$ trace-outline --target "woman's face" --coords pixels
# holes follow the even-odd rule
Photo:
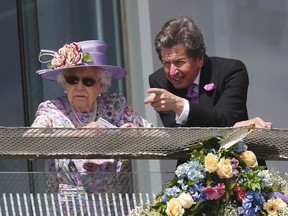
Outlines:
[[[64,79],[64,89],[66,90],[68,99],[70,103],[74,108],[78,112],[84,113],[93,111],[94,103],[97,97],[101,92],[103,88],[103,85],[99,76],[99,72],[97,68],[87,67],[83,67],[81,68],[76,68],[70,69],[65,72]]]

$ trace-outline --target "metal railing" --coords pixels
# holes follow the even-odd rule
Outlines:
[[[65,129],[13,127],[0,127],[0,159],[16,159],[79,158],[104,158],[127,159],[181,159],[185,158],[189,159],[190,154],[189,148],[204,138],[217,135],[220,136],[226,136],[238,130],[234,128],[122,128],[108,129],[104,128],[96,129]],[[83,215],[126,215],[139,204],[149,204],[155,201],[155,193],[148,193],[141,191],[134,190],[130,193],[112,193],[90,194],[77,191],[73,195],[65,194],[50,194],[46,193],[46,185],[37,185],[38,178],[45,178],[45,173],[0,173],[0,178],[4,179],[10,183],[13,190],[5,187],[0,194],[0,215],[31,215],[35,216],[42,215],[77,215],[76,211]],[[244,141],[248,146],[259,158],[267,160],[288,160],[288,129],[255,129],[252,133],[244,137]],[[32,179],[37,186],[31,191],[30,187],[15,189],[18,179],[28,184]],[[83,203],[86,203],[86,210],[83,209]],[[17,175],[23,175],[19,179]],[[174,173],[170,174],[171,179]],[[41,182],[46,182],[42,179]]]

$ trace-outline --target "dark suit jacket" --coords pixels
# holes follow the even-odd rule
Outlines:
[[[201,70],[199,90],[199,105],[189,100],[190,106],[190,112],[187,121],[183,126],[186,127],[220,127],[233,126],[236,122],[248,119],[247,111],[246,107],[247,93],[249,83],[248,74],[245,65],[239,60],[228,59],[217,57],[209,57],[205,55],[204,60],[204,64]],[[149,76],[149,83],[151,88],[163,88],[176,95],[187,99],[186,97],[187,89],[176,89],[166,77],[163,68],[161,68]],[[165,112],[159,112],[162,122],[165,127],[180,127],[175,121],[175,114],[172,110]],[[214,83],[215,87],[212,91],[205,91],[204,86],[210,83]]]

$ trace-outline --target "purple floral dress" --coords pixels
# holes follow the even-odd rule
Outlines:
[[[127,172],[131,171],[130,162],[127,160],[103,159],[95,159],[91,160],[85,159],[50,159],[46,161],[47,182],[48,194],[52,193],[65,195],[67,200],[67,195],[75,195],[74,199],[79,200],[78,194],[85,193],[91,194],[110,193],[124,193],[129,192],[129,186],[131,187],[132,182]],[[139,127],[151,127],[153,126],[135,112],[132,109],[127,103],[125,97],[114,94],[102,93],[97,99],[97,109],[96,120],[101,117],[118,127],[126,123],[130,122]],[[80,128],[81,126],[75,115],[71,109],[67,96],[59,98],[48,100],[40,104],[36,113],[36,118],[31,127],[71,128]],[[93,116],[94,112],[89,113],[76,113],[82,122],[89,120]],[[63,212],[69,211],[69,215],[74,215],[78,214],[78,210],[74,211],[72,205]],[[87,212],[87,201],[81,203],[83,212]],[[62,201],[62,205],[67,207],[67,201]]]

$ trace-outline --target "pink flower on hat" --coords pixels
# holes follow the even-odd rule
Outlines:
[[[66,44],[61,48],[58,51],[55,55],[51,62],[52,69],[53,68],[61,68],[63,67],[77,65],[82,63],[83,55],[78,44],[74,42],[73,43],[67,44]]]
[[[82,61],[87,62],[91,62],[92,60],[92,56],[88,53],[83,53],[80,46],[75,42],[69,44],[65,44],[63,47],[58,50],[58,52],[47,50],[41,50],[40,54],[38,55],[40,56],[39,60],[43,63],[48,63],[48,68],[51,69],[63,68],[66,67],[78,65],[82,63]],[[53,59],[49,61],[41,61],[40,59],[43,56],[53,56]]]
[[[206,84],[204,87],[205,90],[207,91],[211,91],[215,88],[215,84],[213,83],[208,83],[210,84]]]

